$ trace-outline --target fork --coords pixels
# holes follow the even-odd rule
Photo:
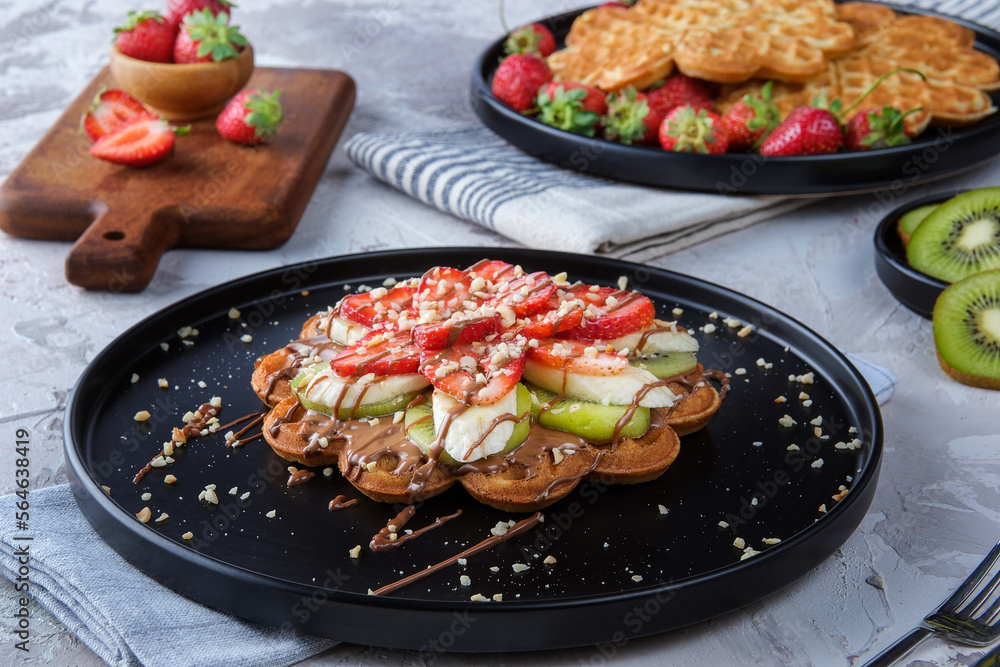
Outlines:
[[[925,618],[921,625],[897,641],[865,665],[865,667],[887,667],[905,656],[930,635],[939,634],[961,643],[977,646],[984,646],[994,643],[1000,636],[1000,596],[996,595],[1000,586],[1000,571],[996,572],[984,587],[979,586],[1000,559],[1000,543],[997,543],[978,566],[955,592],[934,612]]]

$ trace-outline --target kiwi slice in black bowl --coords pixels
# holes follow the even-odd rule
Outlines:
[[[1000,270],[989,270],[977,273],[956,282],[943,291],[937,301],[933,313],[933,329],[938,358],[941,366],[948,375],[965,384],[1000,390]]]
[[[926,219],[928,215],[939,207],[938,203],[919,206],[904,213],[899,219],[897,227],[900,238],[904,247],[908,244],[911,236],[918,226]]]
[[[943,203],[923,220],[914,231],[907,246],[907,258],[911,267],[926,274],[949,283],[955,282],[980,271],[1000,268],[1000,186],[972,190],[955,196]]]

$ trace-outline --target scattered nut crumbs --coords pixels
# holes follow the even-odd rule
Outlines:
[[[678,317],[682,315],[683,315],[683,309],[679,307],[675,307],[671,311],[673,315]]]
[[[543,561],[544,564],[550,565],[554,564],[558,561],[557,560],[554,556],[550,555],[548,555]]]
[[[104,492],[109,495],[110,495],[111,491],[111,489],[109,486],[103,485],[101,487]]]
[[[229,490],[229,494],[234,496],[238,494],[238,487],[234,486]]]
[[[271,511],[267,512],[265,516],[269,518],[274,518],[276,515],[276,510],[269,510]]]
[[[738,376],[742,376],[746,375],[746,369],[742,367],[735,369],[734,374]]]
[[[797,423],[790,415],[786,414],[783,417],[779,418],[778,422],[781,426],[788,427],[794,426]]]
[[[327,467],[322,470],[324,476],[327,477],[333,476],[332,475],[334,471],[332,467]]]
[[[660,504],[658,504],[658,510],[661,515],[666,515],[669,511],[664,505]]]
[[[810,421],[809,423],[815,426],[819,426],[823,424],[823,420],[822,416],[817,416],[817,417]]]
[[[141,494],[141,499],[144,501],[148,501],[152,498],[152,494],[148,492]]]
[[[206,388],[207,386],[207,384],[203,381],[199,381],[196,385],[200,388]]]
[[[460,576],[460,585],[463,586],[470,586],[471,584],[471,578],[467,575],[464,574]]]
[[[849,491],[845,489],[832,496],[832,500],[833,499],[839,502],[841,500],[847,495]]]
[[[137,518],[143,523],[148,523],[151,517],[151,511],[148,507],[144,507],[136,514]]]
[[[752,333],[754,329],[753,325],[748,324],[742,328],[737,332],[737,336],[743,338],[747,337]]]
[[[492,528],[490,532],[495,536],[500,536],[506,534],[508,531],[509,527],[507,522],[500,521]]]
[[[704,325],[701,329],[705,334],[711,334],[715,332],[717,328],[713,323],[709,323]]]
[[[818,511],[821,513],[825,513],[827,512],[827,508],[825,503],[819,506]]]
[[[229,319],[238,319],[241,315],[240,311],[233,306],[228,312]]]
[[[804,374],[800,375],[789,374],[788,379],[791,382],[798,382],[798,383],[810,385],[814,383],[815,377],[814,372],[810,371]]]
[[[356,559],[360,558],[361,549],[361,545],[359,544],[349,550],[349,554],[352,559]]]
[[[720,520],[717,525],[721,528],[725,529],[729,527],[729,523],[723,520]]]
[[[762,541],[764,544],[771,545],[775,545],[781,542],[780,538],[763,538]]]
[[[851,426],[850,428],[849,426],[848,433],[851,434],[857,434],[858,430],[855,426]]]
[[[240,499],[243,500],[245,500],[249,498],[250,496],[250,492],[248,491],[240,495]]]
[[[734,539],[733,546],[738,549],[742,549],[746,546],[743,538],[739,537]]]
[[[156,524],[157,523],[161,523],[165,521],[169,518],[169,516],[166,512],[162,512],[160,516],[155,519]]]
[[[177,480],[176,476],[172,474],[169,474],[164,477],[164,482],[168,484],[172,484],[176,482]]]
[[[713,311],[714,312],[709,313],[708,318],[714,320],[718,319],[718,317],[719,317],[717,312]]]
[[[169,344],[165,342],[160,344],[160,348],[164,351],[168,351],[169,349]]]
[[[138,382],[140,378],[138,374],[137,373],[133,373],[131,377],[131,383],[135,384],[136,383]]]
[[[467,563],[467,559],[465,558],[459,558],[457,561],[458,564],[462,566],[465,566]]]
[[[519,563],[512,564],[512,568],[515,573],[519,573],[528,570],[529,566],[525,564]]]
[[[747,547],[744,551],[740,558],[741,561],[753,556],[757,555],[761,552],[749,547]]]
[[[169,388],[169,383],[167,379],[165,378],[158,378],[157,383],[160,388],[165,388],[163,389]]]
[[[786,399],[787,400],[785,396],[779,396],[773,400],[776,404],[780,404],[786,402]]]
[[[245,334],[240,337],[241,342],[246,343],[251,343],[253,339],[252,335],[248,334]]]
[[[824,463],[823,459],[819,458],[812,462],[811,467],[815,468],[817,469],[822,467]]]
[[[727,317],[723,319],[724,324],[730,328],[736,328],[741,327],[742,323],[739,319],[731,317]]]
[[[193,539],[194,535],[191,531],[189,531],[182,534],[182,539],[186,540],[190,540]]]
[[[624,275],[620,275],[617,281],[617,285],[619,289],[623,291],[626,290],[628,283],[628,277]]]
[[[763,444],[763,442],[761,441],[754,441],[753,443],[752,441],[752,446],[757,447],[761,447]]]
[[[479,602],[488,602],[490,598],[487,598],[481,594],[478,593],[471,596],[470,600],[472,601]]]
[[[499,571],[499,567],[497,566],[492,566],[489,568],[491,572],[497,572]]]
[[[643,579],[642,575],[640,575],[636,574],[631,577],[632,580],[636,582],[641,582]]]
[[[498,593],[493,595],[493,600],[499,602],[503,600],[503,595],[500,593]]]
[[[150,419],[150,413],[146,410],[141,410],[143,411],[136,412],[133,419],[137,422],[144,422]]]

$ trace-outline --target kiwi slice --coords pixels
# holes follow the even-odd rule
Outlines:
[[[978,273],[954,283],[944,290],[936,301],[933,313],[933,329],[939,362],[946,373],[961,382],[973,386],[1000,389],[1000,269]]]
[[[629,360],[630,365],[645,369],[660,379],[669,379],[687,372],[695,368],[698,363],[694,353],[688,352],[668,352],[664,353],[653,354]]]
[[[409,402],[421,392],[417,391],[401,394],[382,401],[370,403],[363,403],[354,409],[342,408],[338,411],[338,419],[364,419],[394,414],[395,412],[405,409]],[[290,383],[293,392],[301,405],[307,409],[329,415],[333,412],[330,407],[309,399],[299,392],[298,388],[309,374],[304,372],[298,374]]]
[[[979,271],[1000,268],[1000,187],[975,189],[956,196],[943,203],[923,220],[913,233],[907,246],[907,259],[914,269],[947,282],[954,282]]]
[[[592,442],[599,443],[609,442],[613,439],[616,425],[632,406],[605,405],[571,397],[560,396],[550,391],[532,386],[531,390],[541,404],[549,404],[548,408],[539,411],[538,421],[542,426],[571,433]],[[621,437],[638,439],[650,429],[650,408],[640,407],[635,408],[630,419],[618,433]]]
[[[938,208],[940,204],[928,204],[913,209],[904,214],[899,220],[897,224],[897,230],[904,246],[908,244],[913,233],[919,225],[930,213]]]
[[[433,411],[431,401],[429,400],[419,405],[407,408],[404,418],[404,427],[407,436],[427,454],[436,437],[433,420]],[[517,448],[527,439],[530,429],[530,419],[515,424],[513,432],[506,445],[499,454],[506,454]],[[532,410],[532,396],[523,384],[517,383],[516,388],[517,410],[519,415],[524,415]],[[448,465],[456,465],[460,463],[446,451],[442,450],[439,457],[439,462]]]

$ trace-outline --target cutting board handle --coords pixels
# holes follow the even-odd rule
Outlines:
[[[139,292],[148,285],[164,252],[175,244],[180,236],[176,218],[165,211],[156,211],[150,217],[148,211],[140,212],[141,208],[122,207],[110,208],[99,204],[96,219],[78,239],[71,248],[65,262],[65,271],[68,282],[87,289],[116,292]]]

